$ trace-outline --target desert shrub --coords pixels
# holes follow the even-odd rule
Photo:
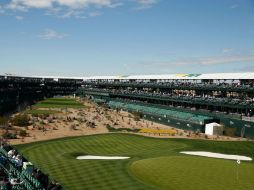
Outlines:
[[[51,118],[47,118],[48,123],[53,123],[53,119]]]
[[[16,126],[22,126],[20,127],[28,126],[29,124],[29,117],[25,114],[21,114],[14,116],[14,117],[11,121],[12,124]]]
[[[70,125],[70,130],[77,130],[75,124],[71,124],[73,125]]]
[[[39,122],[41,125],[45,125],[46,124],[43,120]]]
[[[4,137],[2,138],[9,139],[16,139],[17,137],[17,135],[12,133],[6,132],[2,135]]]
[[[109,120],[111,120],[111,116],[109,115],[104,116]]]
[[[37,113],[33,113],[32,116],[35,117],[39,117],[39,114]]]
[[[122,128],[115,128],[113,127],[108,124],[106,126],[110,133],[111,132],[121,132],[125,131],[130,132],[139,132],[140,130],[141,129],[136,129]]]
[[[134,120],[136,121],[140,121],[140,119],[142,116],[140,112],[133,112]]]
[[[97,125],[93,122],[88,122],[86,123],[88,127],[93,128],[97,127],[95,126]]]
[[[25,131],[27,130],[20,130],[19,132],[19,136],[24,137],[25,137],[29,134]]]

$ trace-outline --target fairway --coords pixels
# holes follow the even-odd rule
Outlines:
[[[32,107],[39,109],[37,108],[84,108],[84,106],[83,104],[78,102],[74,99],[70,98],[51,98],[44,100],[40,102],[39,102]]]
[[[106,134],[81,137],[75,137],[21,145],[16,146],[21,153],[38,167],[53,178],[61,183],[67,189],[75,190],[78,189],[94,189],[98,190],[125,189],[129,190],[170,189],[184,190],[191,189],[216,189],[214,185],[218,184],[221,190],[229,188],[232,190],[245,189],[251,189],[254,185],[253,176],[254,178],[254,166],[253,162],[243,162],[239,167],[239,180],[235,182],[236,176],[236,162],[232,161],[183,155],[179,154],[180,151],[187,150],[203,150],[224,153],[239,154],[253,157],[254,142],[221,142],[190,140],[176,139],[158,139],[126,134]],[[125,156],[131,158],[124,160],[77,160],[76,157],[85,155],[104,156]]]

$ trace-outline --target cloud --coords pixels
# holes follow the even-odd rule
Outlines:
[[[230,7],[231,9],[235,9],[239,7],[239,5],[237,4],[232,5]]]
[[[21,21],[25,18],[23,16],[17,16],[15,17],[16,19],[17,20]]]
[[[231,48],[223,48],[222,51],[224,53],[228,53],[233,51],[233,49]]]
[[[121,6],[125,5],[124,4],[123,2],[116,2],[118,3],[114,3],[109,6],[111,8],[115,8]]]
[[[0,14],[4,14],[5,12],[4,8],[0,5]]]
[[[254,61],[254,55],[233,55],[231,56],[225,56],[211,57],[203,58],[199,59],[199,64],[206,65],[224,64],[226,63],[243,62],[247,62]]]
[[[27,10],[33,8],[47,9],[49,8],[63,6],[72,9],[82,9],[86,7],[91,6],[102,7],[107,6],[109,7],[113,5],[113,2],[116,0],[11,0],[11,1],[7,6],[7,8],[15,10]]]
[[[116,8],[132,2],[136,3],[138,5],[137,9],[143,9],[150,8],[160,0],[10,0],[2,4],[0,8],[0,12],[9,11],[18,12],[16,11],[28,12],[32,9],[40,9],[45,10],[45,15],[55,16],[59,18],[68,18],[72,17],[79,18],[84,18],[91,17],[89,8],[96,13],[96,9],[107,8]],[[83,13],[86,12],[86,14]]]
[[[52,7],[53,5],[54,0],[11,0],[11,1],[6,7],[13,10],[23,11],[23,10],[27,11],[29,9],[34,8],[43,9]]]
[[[136,0],[136,2],[140,5],[134,9],[139,10],[150,8],[154,5],[158,3],[158,0]]]
[[[213,65],[226,64],[242,62],[250,62],[254,61],[254,55],[233,55],[229,56],[220,56],[202,57],[193,57],[179,58],[171,61],[163,62],[155,62],[145,63],[146,66],[177,66],[196,65],[201,65],[206,66]]]
[[[90,6],[90,5],[99,7],[108,6],[112,5],[113,0],[52,0],[54,1],[60,5],[66,6],[74,9],[82,9],[82,8]]]
[[[102,13],[97,11],[93,11],[95,12],[90,12],[88,15],[91,17],[96,17],[102,15]]]
[[[254,65],[250,66],[243,67],[242,69],[239,69],[244,72],[253,72],[254,70]]]
[[[62,18],[69,18],[73,17],[81,19],[84,19],[88,17],[84,15],[84,11],[76,10],[72,10],[72,9],[68,11],[61,14],[57,15],[57,17]]]
[[[44,32],[37,36],[39,37],[39,38],[47,40],[57,39],[61,39],[68,36],[67,34],[61,34],[52,29],[45,29]]]

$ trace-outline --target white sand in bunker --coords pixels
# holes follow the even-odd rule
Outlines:
[[[130,157],[112,156],[97,156],[87,155],[85,156],[79,156],[75,159],[82,160],[118,160],[129,159]]]
[[[208,152],[200,151],[182,151],[184,152],[179,152],[183,154],[184,154],[200,156],[213,158],[217,158],[233,160],[250,161],[252,161],[252,158],[244,156],[236,155],[232,155],[217,153]]]

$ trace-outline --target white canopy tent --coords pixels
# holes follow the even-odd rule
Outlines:
[[[223,126],[217,123],[213,122],[214,123],[210,123],[205,125],[205,134],[208,135],[222,135],[223,133]]]

